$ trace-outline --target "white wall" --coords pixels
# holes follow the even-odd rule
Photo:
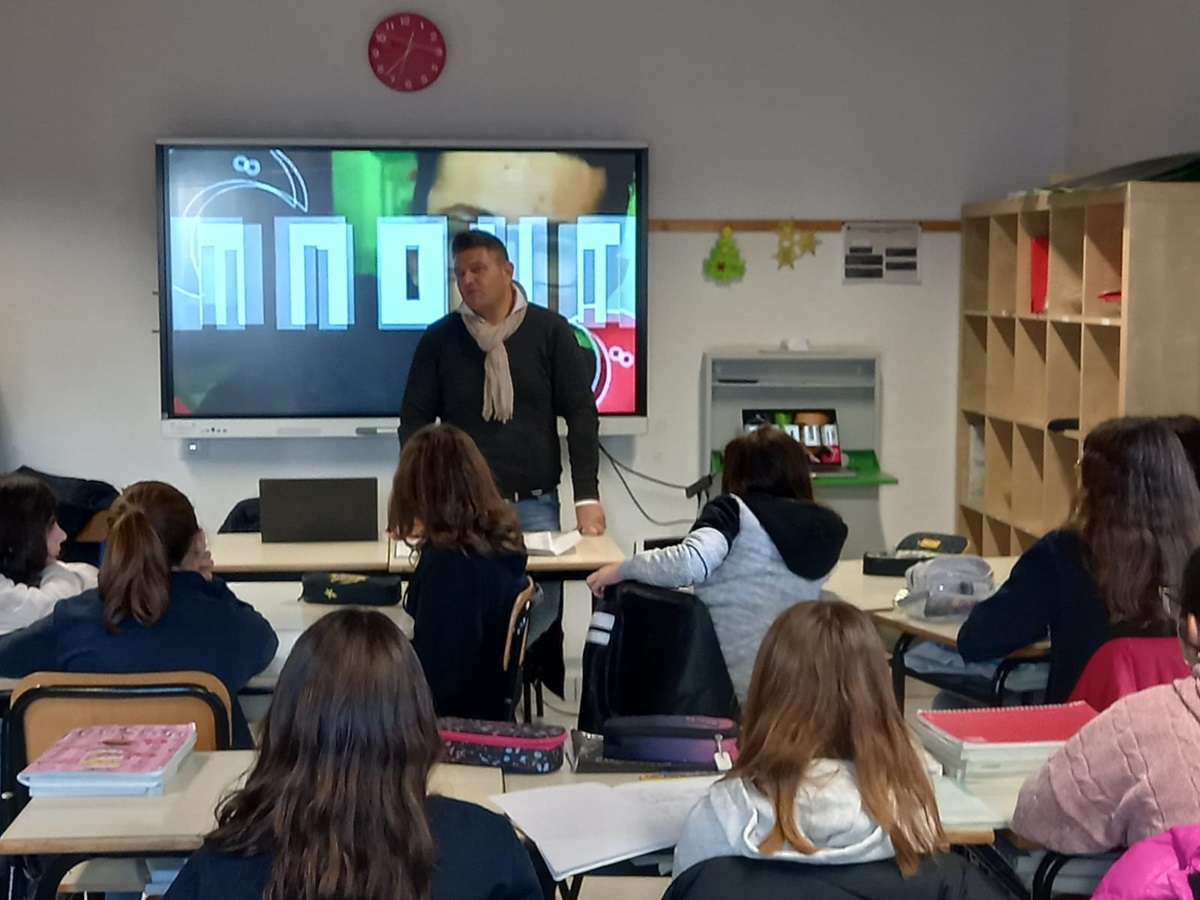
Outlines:
[[[1190,0],[1140,0],[1136,4],[1116,0],[1073,0],[1070,29],[1070,73],[1067,168],[1071,173],[1082,174],[1133,160],[1200,149],[1200,117],[1197,113],[1197,98],[1200,87],[1200,5]]]
[[[650,206],[653,217],[956,217],[961,202],[1040,182],[1065,160],[1068,1],[856,0],[695,0],[687,4],[622,0],[587,5],[546,0],[416,5],[444,27],[449,46],[448,71],[431,90],[409,97],[378,85],[364,62],[366,35],[395,2],[330,3],[326,0],[112,0],[43,0],[0,7],[0,466],[23,464],[123,483],[147,476],[174,481],[193,497],[207,526],[215,527],[234,500],[254,493],[259,475],[390,474],[396,451],[392,440],[215,442],[206,458],[183,461],[177,444],[159,435],[153,140],[167,135],[647,139],[652,147]],[[876,347],[885,354],[884,464],[902,483],[883,492],[885,533],[893,541],[912,527],[951,528],[958,243],[955,236],[929,236],[924,243],[926,283],[919,288],[844,288],[838,278],[839,240],[826,234],[818,256],[776,272],[773,234],[740,236],[750,270],[744,282],[726,289],[701,280],[700,265],[715,235],[653,235],[650,275],[650,435],[607,442],[620,457],[668,480],[691,481],[697,474],[700,352],[718,343],[774,343],[783,335]],[[613,531],[624,545],[649,531],[606,470],[603,485]],[[694,510],[682,495],[636,483],[653,514],[685,518]]]

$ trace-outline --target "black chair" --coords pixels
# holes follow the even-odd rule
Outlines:
[[[954,853],[922,858],[917,874],[909,877],[902,875],[894,860],[845,865],[821,865],[735,857],[722,857],[705,860],[691,867],[677,877],[663,896],[663,900],[727,900],[731,898],[779,898],[783,900],[1003,900],[1014,896],[998,882]]]
[[[239,501],[231,510],[219,528],[217,533],[248,533],[259,532],[261,528],[260,498],[254,497]]]
[[[584,731],[599,733],[606,719],[620,715],[681,714],[737,717],[738,706],[736,696],[707,607],[693,594],[626,581],[610,586],[595,607],[584,650],[579,726]]]

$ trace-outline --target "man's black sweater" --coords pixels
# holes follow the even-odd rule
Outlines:
[[[457,312],[447,315],[427,329],[415,352],[402,406],[399,434],[402,445],[420,428],[438,419],[463,429],[475,440],[506,497],[557,488],[562,472],[556,417],[561,416],[566,420],[573,490],[576,500],[598,498],[598,417],[592,392],[588,353],[576,341],[572,327],[558,313],[530,304],[523,322],[505,342],[514,389],[514,417],[507,423],[483,420],[484,355]]]

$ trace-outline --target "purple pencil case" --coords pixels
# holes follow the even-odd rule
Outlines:
[[[695,765],[698,770],[726,771],[737,758],[737,724],[729,718],[684,715],[618,716],[608,719],[603,726],[604,758]]]
[[[496,767],[515,774],[543,774],[555,771],[563,764],[563,748],[567,738],[567,731],[558,725],[523,724],[475,719],[445,717],[438,720],[439,733],[446,748],[448,761],[452,763]]]

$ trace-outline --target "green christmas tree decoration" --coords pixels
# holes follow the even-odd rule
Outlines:
[[[728,283],[744,277],[746,264],[734,239],[732,230],[729,226],[725,226],[711,251],[704,263],[704,271],[706,276],[720,283]]]

